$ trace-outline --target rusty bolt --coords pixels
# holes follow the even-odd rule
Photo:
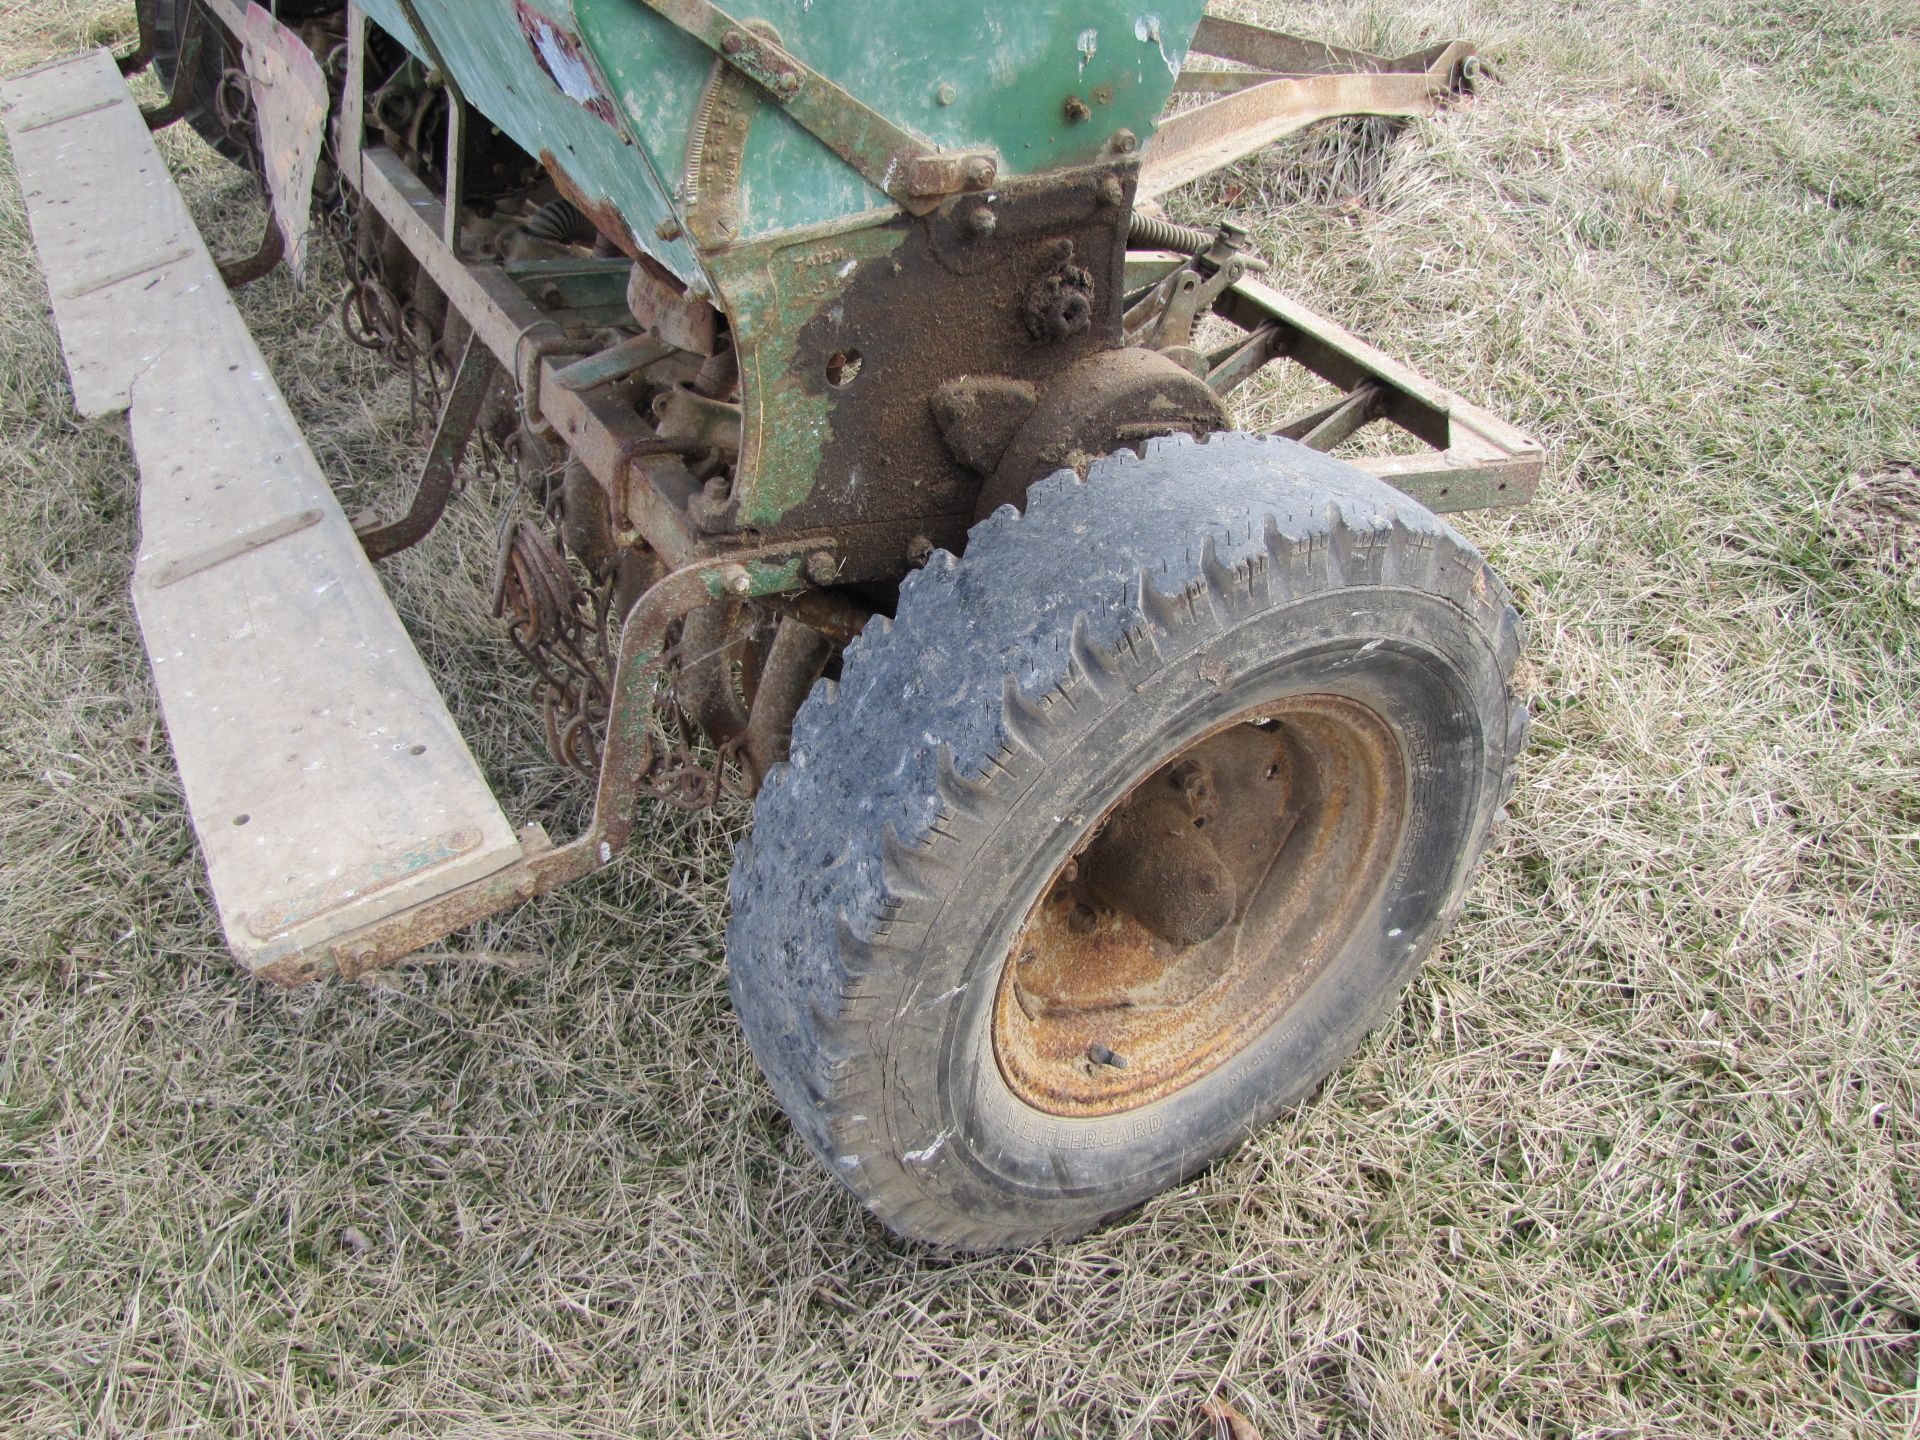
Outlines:
[[[747,38],[744,33],[738,30],[730,30],[723,36],[721,47],[723,52],[729,55],[739,55],[746,46]]]
[[[809,580],[818,585],[829,585],[837,578],[838,565],[831,551],[822,549],[810,553],[806,562],[806,573]]]
[[[1127,1068],[1128,1060],[1100,1042],[1095,1042],[1088,1047],[1087,1058],[1095,1066],[1108,1066],[1118,1069]]]
[[[967,187],[974,190],[985,189],[993,184],[997,176],[997,166],[993,160],[984,156],[971,156],[964,161],[961,168],[961,177]]]
[[[737,564],[731,564],[722,568],[719,573],[723,588],[732,594],[745,596],[752,591],[752,578],[746,568]]]
[[[1063,114],[1068,123],[1079,123],[1091,118],[1092,110],[1085,100],[1076,95],[1068,95],[1063,106]]]
[[[1108,175],[1101,180],[1098,189],[1098,200],[1101,205],[1108,208],[1117,208],[1122,204],[1125,198],[1124,186],[1116,176]]]
[[[1115,132],[1110,140],[1111,147],[1117,154],[1129,154],[1134,152],[1138,144],[1137,136],[1129,129],[1123,128]]]
[[[681,238],[683,231],[678,220],[670,216],[660,221],[655,228],[655,234],[661,241],[670,242]]]
[[[970,235],[977,239],[986,239],[993,235],[997,227],[997,217],[991,208],[982,204],[966,214],[965,224]]]
[[[957,101],[957,88],[949,82],[942,82],[936,87],[935,98],[938,104],[942,106],[950,106]]]
[[[794,70],[781,70],[776,77],[776,91],[783,96],[790,96],[796,93],[800,85],[800,78]]]

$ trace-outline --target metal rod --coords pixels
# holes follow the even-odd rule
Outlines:
[[[413,500],[402,519],[357,531],[363,549],[371,560],[380,560],[414,545],[430,533],[443,516],[479,416],[499,369],[495,358],[476,332],[470,332],[438,423]]]
[[[167,100],[157,107],[143,108],[142,115],[150,131],[158,131],[175,123],[185,115],[198,69],[207,21],[204,5],[196,1],[188,6],[186,19],[181,34]]]
[[[251,255],[220,262],[218,268],[222,279],[229,289],[239,289],[264,277],[275,269],[284,257],[287,249],[284,231],[270,203],[264,232],[257,248]]]
[[[1276,434],[1296,439],[1309,448],[1329,452],[1355,434],[1378,416],[1382,389],[1377,382],[1369,381],[1359,386],[1340,401],[1313,416],[1283,426]]]
[[[151,63],[155,52],[156,39],[153,7],[136,5],[138,36],[136,48],[127,54],[115,57],[120,72],[124,77],[144,71]]]
[[[365,128],[365,71],[367,51],[368,21],[364,11],[358,3],[349,3],[346,18],[347,57],[340,112],[337,118],[336,153],[340,172],[356,192],[363,187],[361,162]]]
[[[461,217],[464,201],[465,142],[468,119],[468,111],[456,88],[449,83],[447,90],[449,104],[445,162],[444,206],[442,240],[449,250],[458,255]]]

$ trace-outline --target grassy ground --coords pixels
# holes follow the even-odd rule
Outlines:
[[[1537,729],[1507,828],[1455,933],[1388,1025],[1312,1104],[1129,1222],[1050,1253],[956,1262],[891,1242],[802,1155],[754,1073],[725,1000],[721,938],[726,853],[745,816],[655,817],[634,856],[611,873],[488,928],[485,943],[547,955],[545,969],[412,972],[389,987],[265,993],[224,959],[125,598],[135,493],[120,426],[75,422],[11,174],[0,178],[0,1150],[0,1434],[30,1436],[1186,1435],[1216,1393],[1274,1437],[1912,1436],[1920,1432],[1920,645],[1920,13],[1902,0],[1532,0],[1239,5],[1235,11],[1391,51],[1461,32],[1484,41],[1507,83],[1386,145],[1353,133],[1288,146],[1186,199],[1192,217],[1232,207],[1267,243],[1283,286],[1549,440],[1554,462],[1533,510],[1469,521],[1529,615]],[[489,533],[480,505],[398,570],[398,601],[513,813],[565,811],[578,793],[536,755],[521,676],[484,612]],[[243,301],[329,468],[357,496],[392,487],[409,457],[403,393],[327,328],[333,290],[270,281]],[[0,69],[66,51],[112,8],[85,0],[0,0]],[[234,175],[184,136],[167,139],[194,208],[232,248],[256,223]]]

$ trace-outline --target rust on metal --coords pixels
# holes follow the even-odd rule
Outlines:
[[[1396,60],[1325,45],[1242,23],[1209,17],[1202,20],[1192,46],[1194,52],[1259,67],[1249,71],[1191,70],[1183,72],[1177,90],[1215,95],[1211,100],[1163,118],[1141,174],[1141,194],[1152,197],[1199,178],[1322,120],[1353,115],[1411,118],[1432,114],[1446,97],[1466,87],[1475,68],[1472,47],[1456,41]]]
[[[1021,1099],[1044,1112],[1073,1117],[1111,1115],[1159,1100],[1233,1059],[1254,1037],[1269,1031],[1337,956],[1372,904],[1402,840],[1408,813],[1407,758],[1397,734],[1371,707],[1349,696],[1321,692],[1272,701],[1212,728],[1167,759],[1096,821],[1036,898],[1006,958],[991,1018],[994,1049],[1003,1077]]]
[[[595,198],[578,184],[567,172],[550,149],[542,149],[539,157],[541,164],[556,187],[567,200],[574,204],[599,233],[631,259],[638,260],[644,253],[614,201],[606,197]]]
[[[1095,459],[1158,436],[1180,433],[1202,435],[1229,428],[1231,417],[1215,393],[1203,381],[1159,353],[1137,347],[1102,351],[1058,372],[1045,386],[1031,415],[1005,445],[975,504],[975,517],[983,518],[1004,503],[1022,508],[1028,487],[1063,467],[1083,471]]]
[[[749,595],[775,595],[793,587],[804,570],[808,552],[790,544],[768,544],[708,557],[672,572],[646,591],[620,628],[603,752],[596,782],[592,820],[580,837],[556,848],[539,831],[523,832],[521,858],[498,871],[334,941],[317,953],[294,955],[255,973],[282,985],[300,985],[333,973],[348,979],[387,966],[489,916],[581,878],[610,863],[632,836],[637,800],[675,779],[661,767],[670,758],[657,739],[656,688],[668,656],[668,633],[688,612],[726,589],[731,574],[745,575]]]
[[[361,545],[370,559],[380,560],[416,544],[434,528],[444,512],[484,404],[499,371],[496,361],[479,337],[470,335],[448,392],[413,499],[405,516],[394,521],[357,530]]]

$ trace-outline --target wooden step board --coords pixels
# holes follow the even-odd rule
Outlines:
[[[522,850],[409,639],[224,286],[110,54],[102,50],[0,83],[0,106],[81,412],[92,416],[127,409],[140,477],[140,541],[131,589],[172,744],[228,943],[248,968],[288,982],[326,968],[331,945],[370,923],[509,865]]]

